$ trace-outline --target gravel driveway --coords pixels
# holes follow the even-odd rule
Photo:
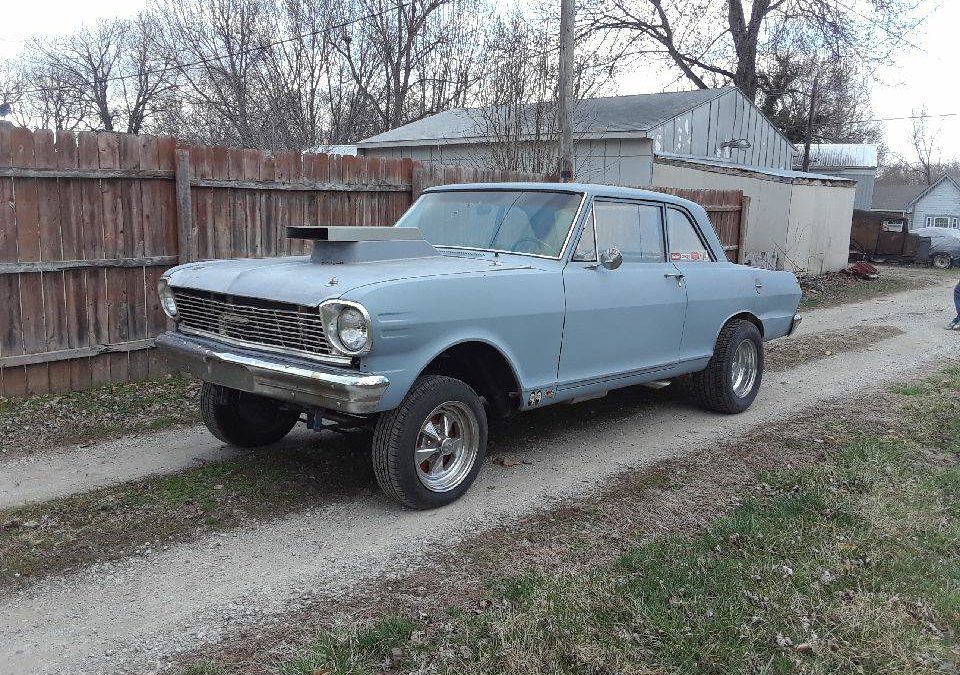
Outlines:
[[[612,420],[589,417],[590,402],[566,409],[563,415],[541,411],[532,415],[554,415],[538,437],[512,441],[508,431],[498,443],[497,452],[521,457],[524,463],[509,468],[489,463],[465,498],[446,508],[429,512],[402,511],[375,491],[363,488],[325,507],[153,553],[45,580],[0,600],[0,673],[55,672],[103,672],[121,668],[162,669],[169,655],[245,625],[280,620],[283,612],[317,596],[335,596],[366,580],[408,569],[443,545],[567,497],[590,492],[619,473],[662,458],[713,448],[755,425],[782,418],[827,399],[874,388],[958,352],[959,335],[943,329],[952,316],[950,289],[955,282],[945,278],[939,286],[808,313],[801,330],[809,332],[883,324],[904,331],[867,349],[850,351],[769,375],[753,408],[740,416],[714,416],[675,402],[656,403]],[[226,454],[221,445],[197,429],[120,440],[99,446],[0,464],[0,505],[39,500],[159,471],[169,471]],[[311,442],[308,436],[296,436],[287,442]]]

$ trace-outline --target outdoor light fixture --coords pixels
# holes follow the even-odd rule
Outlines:
[[[720,144],[720,148],[726,148],[742,150],[743,149],[748,149],[752,147],[751,142],[747,139],[741,138],[739,139],[731,139]]]

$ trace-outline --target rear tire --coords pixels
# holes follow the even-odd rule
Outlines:
[[[378,482],[385,493],[405,506],[416,509],[436,508],[455,501],[469,489],[480,470],[485,459],[488,430],[487,419],[483,404],[473,389],[461,380],[441,375],[428,375],[416,381],[408,394],[397,408],[380,414],[375,427],[372,448],[372,461]]]
[[[764,365],[764,352],[760,331],[752,322],[745,320],[730,321],[723,327],[717,340],[714,354],[705,370],[688,376],[684,388],[699,405],[713,411],[735,415],[748,409],[756,397],[761,383]]]
[[[947,269],[951,268],[953,262],[951,256],[947,254],[935,254],[931,261],[933,267],[939,269]]]
[[[272,444],[286,436],[299,420],[300,411],[288,409],[279,401],[218,385],[204,382],[200,399],[201,416],[209,431],[222,442],[239,447],[249,448]]]

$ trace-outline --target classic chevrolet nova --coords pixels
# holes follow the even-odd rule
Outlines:
[[[470,487],[484,462],[489,420],[533,408],[594,398],[620,387],[671,382],[706,408],[723,413],[739,413],[751,405],[760,387],[764,362],[762,342],[790,334],[798,322],[799,287],[794,275],[729,263],[703,208],[693,202],[654,192],[594,185],[517,183],[444,186],[427,190],[394,227],[290,226],[288,236],[314,240],[311,256],[195,262],[165,273],[159,288],[162,306],[177,326],[157,339],[173,364],[202,378],[201,416],[217,439],[239,446],[261,446],[280,440],[302,419],[313,429],[373,425],[372,457],[377,479],[384,491],[408,507],[430,508],[454,501]]]

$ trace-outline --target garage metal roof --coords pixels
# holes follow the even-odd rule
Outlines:
[[[731,91],[733,87],[583,99],[575,104],[573,114],[575,133],[584,135],[602,134],[606,137],[645,132],[700,105]],[[360,141],[359,148],[398,144],[441,144],[457,142],[481,142],[490,140],[485,121],[498,114],[495,108],[462,108],[442,112]],[[532,104],[523,113],[531,118],[539,112]]]
[[[851,187],[855,185],[855,180],[840,176],[798,171],[773,167],[759,167],[738,163],[730,160],[718,158],[708,158],[668,153],[655,153],[655,162],[699,167],[719,173],[770,179],[778,182],[797,183],[810,183],[825,184]]]
[[[878,168],[878,146],[873,144],[812,144],[810,148],[810,167],[815,168]],[[798,167],[802,160],[802,151],[795,157],[795,163]]]

